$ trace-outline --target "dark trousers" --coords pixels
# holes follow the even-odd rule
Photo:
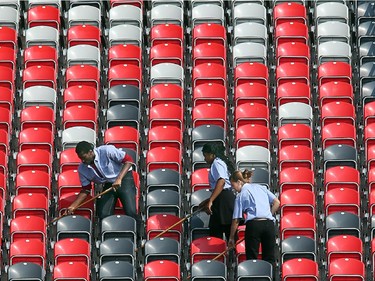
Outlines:
[[[251,220],[246,222],[245,239],[245,243],[246,257],[249,261],[249,259],[257,259],[259,252],[259,245],[261,242],[262,250],[262,259],[269,262],[273,265],[275,264],[275,253],[276,239],[275,226],[273,220]]]
[[[96,209],[98,217],[101,219],[114,214],[114,211],[117,199],[120,199],[124,209],[125,214],[135,219],[137,223],[137,229],[139,234],[141,222],[140,217],[137,213],[136,206],[136,188],[133,176],[132,171],[129,171],[122,180],[121,185],[116,191],[111,191],[107,193],[102,196],[97,201]],[[113,183],[105,183],[103,190],[105,190],[111,187]]]
[[[215,237],[223,239],[223,233],[225,234],[225,238],[227,241],[229,240],[230,232],[231,225],[224,225],[217,223],[219,224],[211,224],[209,230],[209,235],[213,237]]]

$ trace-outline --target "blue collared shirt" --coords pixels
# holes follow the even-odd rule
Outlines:
[[[231,185],[229,179],[229,172],[226,163],[221,159],[217,157],[217,159],[216,157],[211,165],[211,166],[209,174],[209,178],[210,190],[213,191],[216,185],[217,181],[222,177],[225,181],[224,189],[230,189]]]
[[[246,213],[246,221],[248,221],[257,218],[264,218],[269,219],[274,221],[275,219],[272,214],[270,205],[271,205],[276,197],[273,193],[268,190],[265,186],[257,184],[250,184],[248,183],[243,185],[241,192],[236,195],[235,204],[233,214],[233,219],[238,219],[243,218],[243,214]]]
[[[82,186],[88,186],[91,182],[98,183],[104,183],[109,182],[113,183],[115,181],[123,166],[123,161],[125,157],[126,153],[118,149],[112,145],[103,145],[93,149],[95,156],[94,163],[97,168],[101,174],[100,176],[91,165],[80,163],[78,170],[79,175]]]

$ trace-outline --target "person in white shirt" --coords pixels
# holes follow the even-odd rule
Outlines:
[[[230,180],[232,186],[238,193],[235,200],[230,236],[228,244],[229,249],[235,247],[235,237],[240,220],[245,218],[246,227],[245,232],[245,250],[247,259],[257,259],[259,252],[260,243],[262,247],[262,259],[269,262],[274,266],[275,264],[275,247],[276,243],[275,220],[274,215],[279,208],[280,202],[277,197],[264,186],[259,184],[254,184],[250,183],[251,175],[251,171],[245,170],[244,172],[236,171],[231,175]]]

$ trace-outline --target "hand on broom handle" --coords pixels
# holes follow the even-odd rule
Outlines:
[[[154,237],[154,238],[158,238],[163,235],[167,232],[183,222],[189,218],[193,216],[199,212],[201,212],[204,208],[205,207],[201,207],[199,208],[195,211],[193,213],[189,214],[169,227]]]
[[[93,197],[83,202],[73,209],[73,211],[74,211],[86,204],[90,202],[95,200],[101,196],[107,193],[112,190],[116,190],[115,189],[113,186],[109,188],[100,193]],[[53,219],[48,225],[48,226],[54,223],[63,217],[69,214],[65,213]]]
[[[240,239],[236,242],[234,246],[229,247],[224,251],[212,259],[215,260],[216,260],[220,258],[224,255],[229,251],[232,249],[234,249],[236,245],[240,244],[244,239],[245,238],[242,238]]]

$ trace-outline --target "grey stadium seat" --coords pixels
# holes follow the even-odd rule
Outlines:
[[[213,260],[203,260],[193,264],[191,268],[191,275],[192,281],[215,280],[215,281],[222,280],[226,280],[227,274],[227,269],[225,264],[219,261]]]
[[[278,126],[280,127],[285,124],[297,123],[306,124],[311,127],[312,126],[313,118],[313,111],[311,106],[307,104],[299,102],[290,102],[284,104],[279,107],[278,114]]]
[[[348,23],[349,19],[349,10],[347,6],[343,3],[335,2],[328,2],[318,5],[315,9],[315,18],[316,24],[318,24],[325,21],[329,21],[336,20]]]
[[[109,43],[109,47],[111,47],[115,45],[124,44],[132,44],[138,46],[142,46],[142,29],[136,26],[127,24],[120,24],[122,25],[117,25],[110,28],[109,31],[108,37]]]
[[[28,262],[20,262],[9,266],[8,271],[8,281],[34,280],[36,281],[40,280],[41,281],[45,280],[45,270],[39,265],[34,263]]]
[[[79,126],[75,126],[63,130],[61,134],[62,150],[64,150],[71,147],[75,148],[76,144],[81,141],[87,141],[95,145],[96,144],[96,140],[97,138],[96,133],[93,129],[85,127]]]
[[[69,47],[67,50],[67,67],[69,67],[73,65],[78,65],[85,64],[92,65],[99,68],[100,69],[101,62],[101,58],[100,51],[97,47],[89,45],[74,45],[76,46]]]
[[[327,240],[332,237],[336,235],[352,235],[361,238],[361,224],[359,216],[352,213],[346,212],[336,212],[329,215],[325,218],[325,224],[326,238]]]
[[[375,40],[374,42],[368,41],[370,42],[365,42],[361,44],[360,45],[359,55],[360,57],[360,65],[371,61],[375,61]]]
[[[159,189],[151,191],[147,194],[146,199],[146,216],[147,218],[153,215],[158,214],[171,214],[176,216],[180,216],[181,202],[180,194],[176,191],[165,189]]]
[[[54,89],[46,86],[33,86],[31,87],[25,88],[22,94],[22,102],[23,108],[25,108],[31,106],[46,106],[51,107],[54,111],[56,108],[56,98],[57,100],[56,92]]]
[[[350,64],[352,55],[351,46],[347,43],[342,42],[338,41],[327,41],[329,42],[325,42],[318,45],[318,60],[319,64],[329,61],[342,61],[346,62]]]
[[[19,14],[18,10],[8,6],[0,6],[0,26],[6,26],[15,29],[18,33],[18,27],[20,19],[19,18]]]
[[[159,84],[164,83],[170,83],[177,84],[181,86],[183,86],[184,80],[184,69],[180,66],[176,64],[170,63],[161,63],[151,67],[150,75],[150,79],[151,85]]]
[[[332,145],[327,147],[323,152],[324,170],[328,169],[329,167],[338,166],[351,166],[349,167],[357,168],[357,160],[358,156],[356,148],[348,145],[343,145],[340,144],[336,145]]]
[[[264,25],[258,23],[252,22],[247,22],[235,26],[234,29],[234,44],[236,44],[246,42],[260,43],[266,46],[268,45],[268,40],[267,27]]]
[[[151,27],[160,24],[175,24],[180,26],[184,26],[183,25],[184,20],[183,9],[175,5],[159,5],[157,6],[152,8],[151,11]]]
[[[137,87],[132,85],[128,85],[124,84],[125,85],[117,85],[108,89],[107,98],[107,100],[108,108],[115,105],[122,104],[126,104],[137,107],[138,108],[140,107],[141,97],[140,89]]]
[[[145,252],[145,263],[151,262],[157,260],[169,260],[180,264],[181,249],[178,241],[174,239],[166,237],[160,237],[158,238],[154,238],[150,240],[146,241],[144,248]]]
[[[329,41],[339,41],[344,42],[349,44],[350,42],[350,35],[351,31],[349,25],[345,23],[337,21],[327,21],[329,22],[324,22],[319,24],[317,27],[317,42],[318,44]]]
[[[78,5],[80,6],[75,6],[69,9],[68,14],[68,26],[70,27],[78,25],[92,25],[100,28],[101,26],[101,10],[98,8],[88,5]]]
[[[243,43],[236,44],[233,48],[233,67],[235,67],[239,64],[247,62],[258,62],[263,64],[267,64],[267,49],[265,45],[258,43],[247,42],[243,42]]]
[[[124,261],[107,261],[102,264],[99,268],[99,281],[120,280],[135,280],[136,276],[135,275],[135,268],[131,263]]]
[[[310,259],[316,261],[316,255],[317,251],[316,246],[316,242],[312,239],[308,237],[304,236],[294,236],[284,239],[281,243],[281,261],[284,262],[290,259],[297,258],[305,258]]]
[[[135,244],[137,231],[136,227],[136,223],[135,219],[129,216],[123,215],[112,215],[102,219],[101,224],[101,238],[102,242],[108,239],[117,238],[123,238],[130,239],[134,245]]]
[[[101,265],[108,261],[124,261],[129,262],[134,265],[135,261],[135,247],[133,241],[129,239],[120,237],[113,238],[107,239],[100,243],[99,250],[99,264]]]
[[[244,168],[250,169],[253,167],[264,168],[270,171],[270,163],[271,159],[270,152],[268,149],[261,146],[251,145],[247,145],[249,146],[244,146],[236,150],[236,165],[238,169],[246,169]]]
[[[140,114],[139,108],[136,107],[131,105],[125,104],[118,104],[112,106],[107,109],[106,114],[106,127],[109,128],[115,126],[130,126],[134,128],[138,129],[139,126]]]
[[[224,129],[222,127],[215,125],[202,125],[192,129],[191,136],[192,150],[194,150],[198,148],[202,148],[205,143],[212,143],[212,142],[225,144],[225,139],[226,137]]]
[[[109,11],[109,27],[113,27],[114,26],[123,24],[132,25],[142,28],[142,22],[143,18],[142,11],[141,9],[135,6],[131,5],[121,5],[113,7]]]
[[[222,25],[224,25],[225,21],[224,14],[224,9],[221,7],[216,5],[210,4],[204,4],[197,6],[192,9],[192,28],[197,25],[199,24],[206,23],[214,23]]]
[[[181,174],[174,170],[168,169],[157,169],[147,173],[146,185],[147,187],[147,192],[157,189],[169,189],[173,190],[178,191],[180,190],[181,182]]]
[[[92,224],[89,219],[79,215],[68,215],[70,216],[65,216],[58,220],[56,230],[57,237],[57,241],[61,240],[65,238],[78,238],[83,239],[91,243],[91,238]]]
[[[273,270],[272,266],[269,262],[262,260],[247,260],[240,263],[237,268],[237,277],[236,281],[255,280],[268,280],[272,281],[273,279]]]
[[[266,8],[262,5],[255,3],[244,3],[238,5],[234,7],[233,16],[233,25],[235,26],[242,23],[247,22],[254,22],[259,23],[265,25],[267,22],[267,13]]]
[[[29,28],[26,30],[26,34],[25,38],[26,48],[32,46],[40,45],[44,45],[51,46],[57,49],[59,48],[59,34],[58,30],[52,27],[48,26],[34,26],[36,27]]]

